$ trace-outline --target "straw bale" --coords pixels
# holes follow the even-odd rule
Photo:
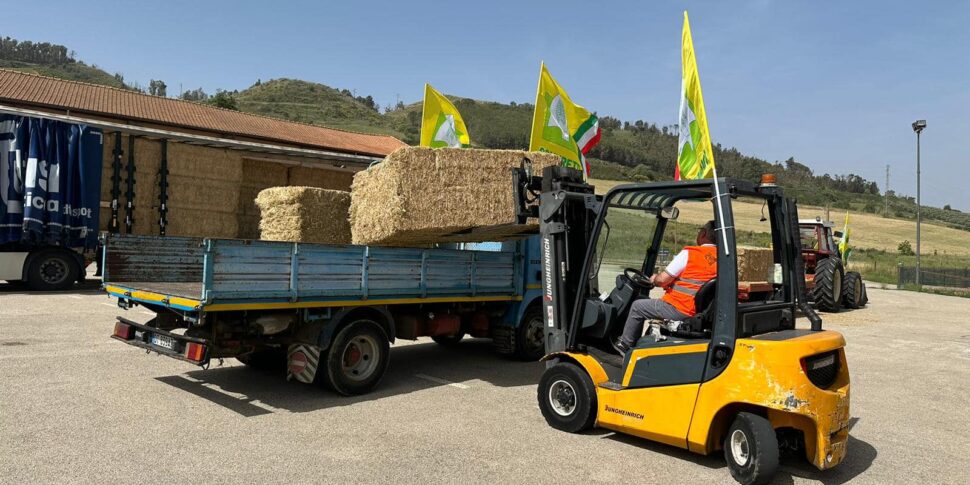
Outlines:
[[[207,237],[218,238],[234,238],[238,232],[238,223],[234,214],[227,214],[210,211],[201,211],[188,209],[172,208],[168,211],[166,235],[175,236]],[[155,234],[158,234],[157,217],[157,211],[153,222]]]
[[[343,191],[350,191],[352,182],[354,177],[354,173],[348,171],[315,167],[299,166],[294,166],[289,168],[289,177],[288,184],[292,184],[295,186],[304,186]]]
[[[410,246],[441,242],[471,242],[503,239],[534,230],[535,224],[521,226],[515,224],[515,204],[510,169],[520,166],[523,157],[530,158],[537,173],[547,166],[560,164],[559,157],[551,154],[510,150],[438,149],[404,147],[390,154],[383,162],[357,174],[354,179],[350,215],[354,243]]]
[[[739,246],[737,250],[738,281],[752,281],[756,282],[769,281],[774,270],[774,261],[773,250],[770,248],[761,248],[755,247]]]
[[[256,204],[261,212],[260,227],[260,239],[266,240],[319,243],[328,244],[349,244],[351,239],[348,215],[351,193],[310,187],[275,187],[261,191],[256,198]]]
[[[288,184],[288,166],[282,164],[243,158],[242,163],[242,178],[238,203],[237,214],[239,229],[238,238],[255,239],[259,238],[259,228],[260,212],[255,200],[259,192],[267,188],[273,187],[284,186]]]

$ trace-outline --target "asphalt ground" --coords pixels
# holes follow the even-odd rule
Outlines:
[[[721,455],[703,456],[602,430],[576,435],[555,431],[544,423],[536,404],[536,385],[543,365],[514,361],[492,353],[488,340],[470,340],[451,350],[425,340],[395,344],[389,371],[376,393],[350,399],[228,361],[205,370],[168,358],[152,355],[108,338],[119,309],[90,282],[86,289],[52,294],[31,294],[0,283],[0,483],[154,483],[158,482],[355,483],[729,483],[731,478]],[[823,473],[798,460],[785,461],[775,483],[970,483],[967,443],[970,429],[970,299],[870,288],[869,308],[826,316],[826,326],[845,333],[852,383],[851,426],[848,456],[838,468]],[[135,320],[148,320],[149,314],[137,308],[124,313]]]

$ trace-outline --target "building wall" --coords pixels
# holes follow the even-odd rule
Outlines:
[[[167,142],[168,176],[168,206],[166,234],[174,236],[237,238],[258,238],[259,213],[253,201],[257,193],[264,188],[283,185],[298,185],[349,191],[353,174],[345,171],[278,163],[267,160],[267,155],[220,148],[203,147],[174,142]],[[134,195],[130,199],[134,202],[132,234],[145,235],[159,235],[161,141],[135,136],[134,149]],[[106,133],[104,139],[100,224],[102,230],[108,230],[111,219],[113,164],[116,133]],[[119,232],[127,233],[125,221],[127,210],[129,140],[127,135],[121,135],[122,154],[118,184],[119,192]],[[274,160],[298,163],[298,159],[272,156]]]

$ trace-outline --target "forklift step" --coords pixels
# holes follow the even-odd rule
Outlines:
[[[599,383],[599,387],[610,390],[617,391],[622,390],[624,387],[620,384],[616,382],[611,381],[607,381],[600,384]]]

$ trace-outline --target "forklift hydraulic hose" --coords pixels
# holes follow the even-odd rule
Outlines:
[[[811,324],[811,331],[822,331],[822,319],[814,309],[803,300],[799,300],[798,303],[799,308],[806,316],[809,320]]]

